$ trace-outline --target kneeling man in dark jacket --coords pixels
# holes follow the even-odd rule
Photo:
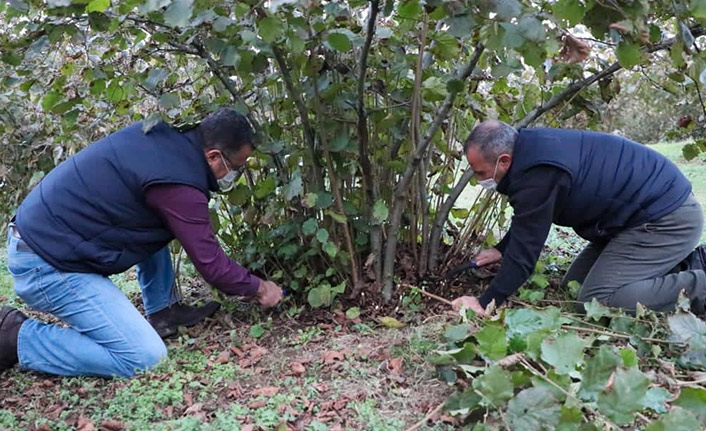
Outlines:
[[[693,251],[702,234],[704,223],[703,210],[691,192],[691,184],[672,162],[652,149],[618,136],[596,132],[540,128],[518,130],[500,121],[485,121],[472,131],[464,147],[465,154],[481,185],[507,195],[514,212],[509,231],[495,247],[481,251],[474,259],[480,267],[502,260],[499,272],[486,292],[480,298],[464,296],[453,301],[456,307],[464,306],[483,314],[489,303],[501,304],[521,286],[532,273],[552,224],[571,227],[589,243],[573,263],[565,277],[564,284],[574,280],[582,284],[578,300],[585,302],[594,298],[609,306],[635,309],[637,303],[658,311],[673,310],[681,290],[685,292],[695,313],[703,314],[706,295],[706,275],[702,269],[679,271],[673,269]]]
[[[253,134],[247,119],[232,109],[222,109],[209,116],[196,128],[182,133],[162,122],[144,134],[141,122],[118,131],[87,147],[55,168],[30,193],[17,210],[16,219],[8,228],[8,269],[12,273],[16,294],[33,309],[52,314],[70,327],[41,323],[8,306],[0,308],[0,372],[18,362],[21,368],[60,375],[129,376],[154,366],[168,353],[161,338],[175,334],[178,326],[200,323],[219,308],[215,302],[197,308],[180,303],[174,289],[175,277],[167,244],[177,238],[205,281],[227,294],[255,297],[262,306],[273,306],[282,299],[282,291],[275,283],[260,279],[227,257],[215,237],[210,224],[208,201],[212,192],[231,189],[238,169],[245,164],[254,147]],[[135,266],[147,320],[107,276],[125,271]]]

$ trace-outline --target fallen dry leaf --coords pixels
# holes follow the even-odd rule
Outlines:
[[[226,350],[222,352],[221,352],[216,359],[215,362],[221,364],[225,364],[229,362],[231,354],[230,350]]]
[[[294,375],[300,376],[305,374],[306,370],[304,366],[301,362],[295,361],[291,363],[290,362],[290,366],[291,374]]]
[[[125,424],[121,421],[117,420],[112,420],[108,419],[110,420],[104,420],[101,424],[101,428],[106,430],[109,431],[120,431],[124,429],[125,428]]]
[[[259,388],[254,390],[252,393],[255,397],[256,396],[262,395],[270,397],[275,395],[279,392],[279,388],[277,387],[262,387],[264,388]]]
[[[83,416],[80,416],[77,423],[77,431],[93,431],[96,429],[95,428],[91,420]]]
[[[341,361],[344,360],[345,356],[343,351],[339,351],[329,350],[330,351],[326,351],[322,354],[322,358],[325,364],[333,364],[337,362],[337,361]]]
[[[589,56],[591,49],[590,45],[567,32],[563,35],[562,40],[565,43],[560,52],[560,60],[571,63],[576,63],[584,61]]]
[[[196,403],[189,407],[185,410],[183,415],[194,415],[200,413],[203,407],[203,403]]]
[[[241,426],[241,431],[254,431],[254,425],[252,424],[246,424]]]
[[[259,401],[254,401],[249,404],[248,405],[249,408],[254,409],[262,408],[262,407],[266,406],[266,402],[262,400],[257,400]]]
[[[394,374],[402,374],[403,370],[403,358],[401,357],[397,357],[390,359],[387,366],[388,371],[389,371]]]

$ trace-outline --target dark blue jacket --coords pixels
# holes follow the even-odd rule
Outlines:
[[[586,131],[535,128],[537,129],[521,129],[514,148],[511,168],[506,177],[510,190],[505,190],[504,194],[512,194],[512,189],[523,186],[512,180],[532,167],[540,165],[552,165],[565,170],[571,177],[570,192],[563,202],[556,202],[561,211],[555,214],[553,222],[559,225],[572,227],[581,236],[590,241],[607,239],[621,230],[659,219],[677,209],[687,198],[691,192],[691,184],[675,165],[664,156],[645,146],[615,135]],[[498,190],[503,192],[502,183]]]
[[[170,183],[188,185],[199,189],[207,196],[217,189],[217,183],[206,161],[197,130],[179,132],[162,122],[145,134],[140,123],[136,123],[94,143],[63,162],[49,173],[30,193],[17,210],[16,223],[24,241],[38,254],[56,268],[69,272],[97,273],[107,275],[123,272],[167,245],[174,237],[157,213],[146,205],[143,192],[150,185]]]

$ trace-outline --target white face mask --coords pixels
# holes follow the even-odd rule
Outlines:
[[[494,172],[492,177],[487,179],[478,181],[478,184],[486,190],[496,190],[498,184],[495,180],[495,175],[496,175],[499,162],[499,158],[497,159],[495,167]]]
[[[221,152],[221,158],[225,167],[229,171],[225,175],[217,180],[220,191],[224,192],[228,192],[233,188],[235,180],[238,174],[238,170],[229,169],[226,161]]]

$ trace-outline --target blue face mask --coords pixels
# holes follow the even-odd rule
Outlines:
[[[220,191],[225,192],[232,190],[235,180],[238,175],[238,170],[233,169],[229,169],[228,164],[223,156],[221,152],[221,158],[225,167],[229,171],[225,175],[217,180]]]

